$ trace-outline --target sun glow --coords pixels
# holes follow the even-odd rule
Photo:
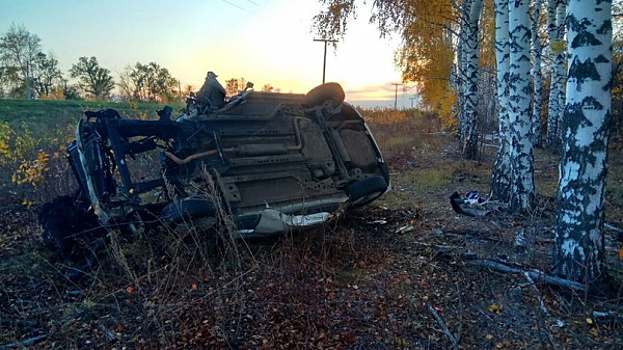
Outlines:
[[[40,36],[43,52],[54,52],[64,73],[82,56],[95,56],[102,67],[109,69],[115,76],[138,61],[144,64],[155,62],[170,71],[183,88],[190,85],[197,89],[201,86],[208,70],[216,71],[221,81],[233,78],[242,78],[255,83],[256,88],[268,84],[283,92],[304,93],[322,82],[324,48],[322,43],[313,42],[312,19],[320,10],[322,5],[317,0],[291,1],[284,0],[248,2],[232,0],[228,2],[189,0],[182,4],[163,0],[153,0],[148,7],[137,3],[118,0],[85,3],[77,0],[67,0],[67,6],[58,9],[53,3],[42,2],[33,7],[21,2],[6,4],[0,14],[0,32],[5,32],[11,23],[22,24],[31,32]],[[397,38],[380,38],[374,26],[368,23],[369,5],[360,7],[358,19],[350,21],[347,35],[334,47],[328,46],[326,58],[326,80],[341,83],[347,92],[347,100],[378,100],[393,105],[395,92],[391,83],[401,82],[400,72],[393,65],[394,52],[399,44]],[[109,26],[104,18],[109,18],[114,13],[116,26]],[[163,14],[175,19],[174,23],[162,20]]]

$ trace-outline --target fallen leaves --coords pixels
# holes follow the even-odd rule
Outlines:
[[[614,348],[623,341],[618,309],[600,303],[595,309],[609,312],[572,314],[568,310],[592,310],[591,301],[557,294],[550,288],[539,288],[550,313],[549,317],[534,315],[539,306],[529,288],[517,286],[525,281],[476,269],[464,269],[459,254],[471,247],[476,240],[489,239],[490,245],[482,244],[481,251],[491,250],[490,254],[512,259],[514,252],[505,250],[504,233],[510,229],[503,223],[463,218],[456,219],[452,212],[445,213],[447,193],[439,189],[439,200],[429,192],[424,214],[410,194],[398,209],[371,206],[360,212],[341,217],[338,225],[324,231],[289,237],[268,247],[251,245],[253,257],[244,255],[225,258],[216,266],[176,267],[175,260],[159,251],[154,252],[153,263],[163,270],[137,280],[116,276],[96,276],[97,283],[72,284],[56,278],[58,271],[43,271],[50,263],[39,256],[39,260],[22,263],[29,270],[4,272],[0,279],[0,320],[34,321],[35,325],[20,323],[1,325],[5,341],[2,345],[37,336],[42,329],[52,335],[36,344],[38,348],[67,348],[67,339],[73,339],[75,347],[110,348],[110,331],[129,348],[210,348],[286,349],[293,348],[450,348],[450,343],[426,305],[430,304],[454,335],[462,327],[461,348],[539,348],[539,334],[549,334],[559,348],[582,348],[577,339],[581,337],[600,346]],[[3,259],[19,249],[32,251],[37,232],[23,230],[21,217],[16,223],[7,219],[1,239]],[[616,248],[610,256],[614,260],[623,259],[623,250]],[[6,258],[7,265],[14,269],[18,260]],[[514,220],[512,226],[526,226],[526,221]],[[538,326],[538,317],[546,317],[542,326]],[[15,233],[13,242],[3,239]],[[397,186],[408,187],[397,178]],[[451,251],[442,251],[440,247],[451,247]]]
[[[491,304],[488,308],[488,309],[490,312],[494,312],[498,313],[502,311],[502,307],[496,304]]]

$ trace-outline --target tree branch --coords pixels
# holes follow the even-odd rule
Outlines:
[[[539,270],[525,270],[511,267],[507,265],[491,260],[472,260],[467,262],[467,264],[487,267],[500,272],[511,273],[526,273],[530,278],[544,282],[549,284],[582,292],[586,291],[585,285],[573,281],[548,275]]]
[[[459,341],[449,330],[447,326],[443,320],[439,315],[435,309],[427,302],[427,306],[429,310],[441,328],[443,333],[447,335],[452,344],[453,349],[458,349],[459,347]]]

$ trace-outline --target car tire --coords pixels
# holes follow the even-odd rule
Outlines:
[[[173,228],[178,225],[185,222],[201,222],[201,226],[200,229],[208,229],[208,225],[213,226],[216,221],[215,218],[217,211],[216,205],[208,198],[197,196],[192,196],[176,200],[163,208],[161,215],[163,222]]]
[[[98,219],[96,215],[89,211],[81,209],[75,205],[75,199],[71,196],[61,196],[50,202],[46,203],[39,208],[39,221],[44,230],[42,234],[43,241],[48,245],[57,249],[63,257],[73,260],[80,260],[83,255],[87,254],[94,240],[99,237],[105,235],[105,229],[96,229],[99,225]]]
[[[348,195],[351,206],[356,207],[366,204],[377,198],[387,190],[388,184],[382,176],[375,176],[358,181],[347,186],[346,191]]]
[[[328,100],[332,101],[331,102],[331,106],[335,108],[339,106],[345,99],[345,93],[343,89],[340,84],[332,82],[317,86],[311,90],[305,95],[304,102],[305,106],[311,107],[319,105],[323,103]]]

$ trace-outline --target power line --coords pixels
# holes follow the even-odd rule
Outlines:
[[[239,9],[248,13],[252,13],[252,12],[245,8],[229,1],[227,0],[221,0],[224,2],[230,5]]]

